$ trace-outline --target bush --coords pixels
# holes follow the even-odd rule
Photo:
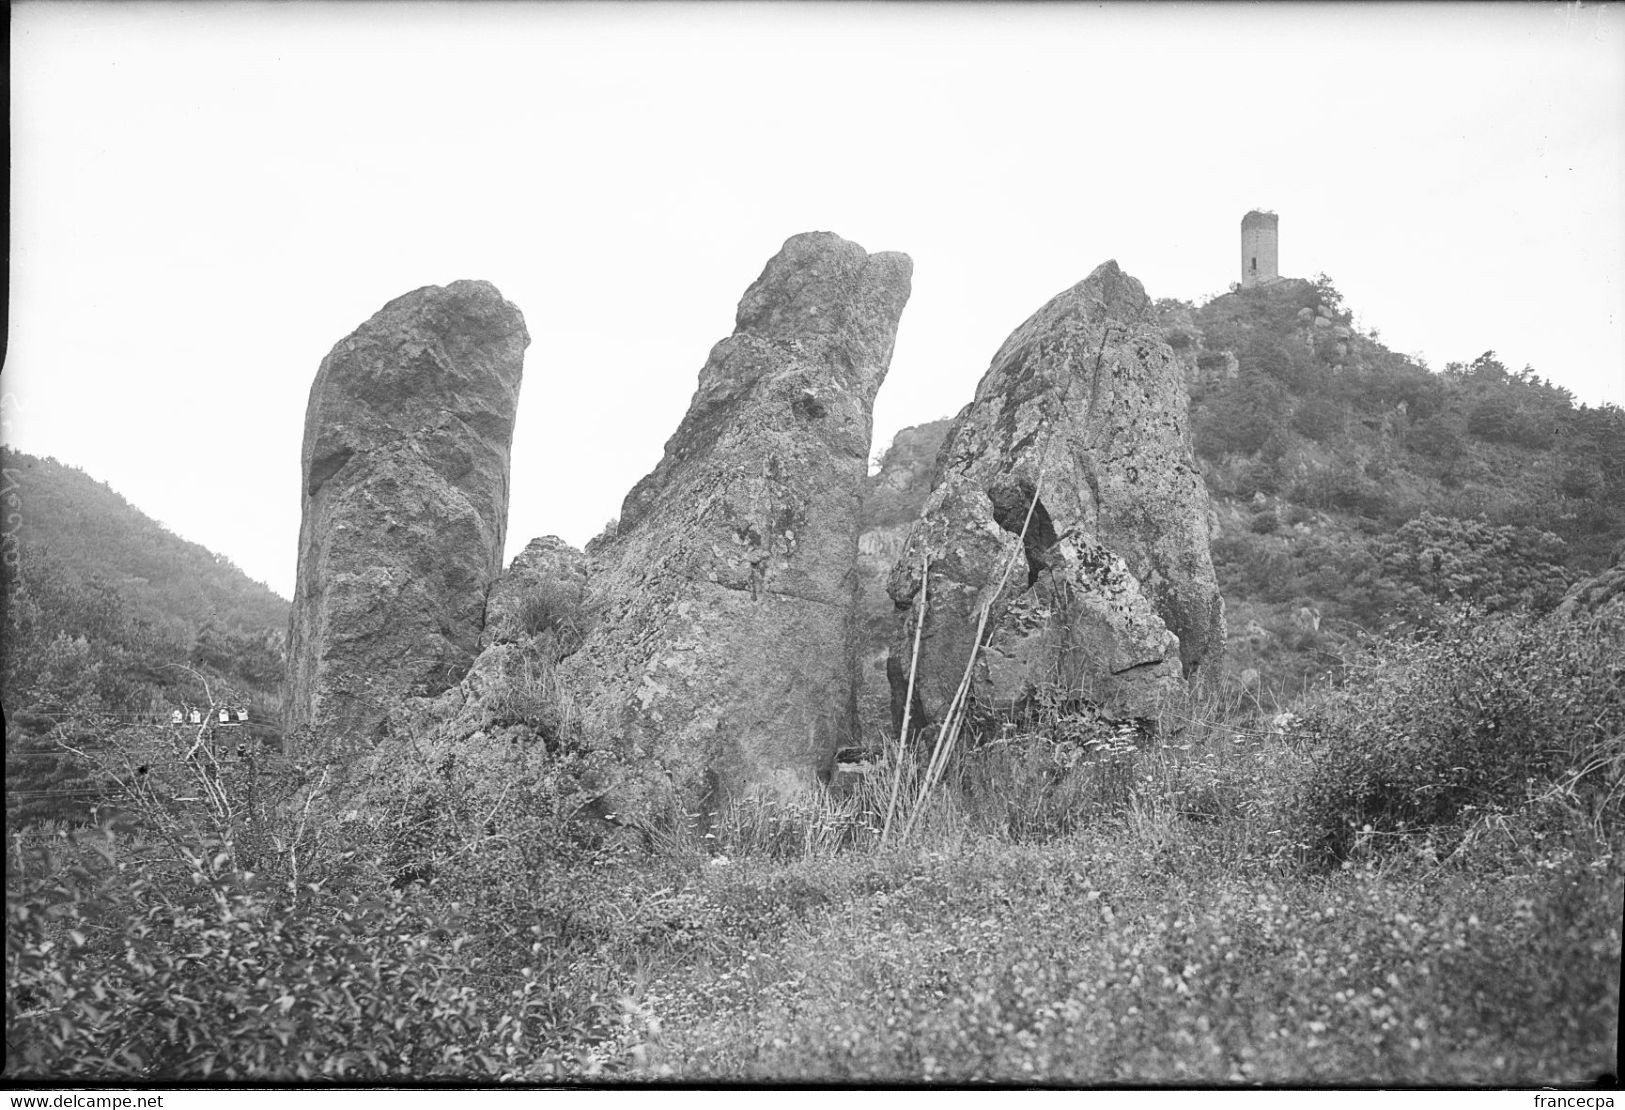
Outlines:
[[[1406,523],[1381,543],[1382,575],[1411,594],[1410,607],[1415,618],[1431,603],[1466,603],[1493,613],[1522,609],[1540,613],[1554,608],[1570,584],[1565,568],[1566,546],[1556,535],[1523,525],[1492,525],[1484,520],[1462,520],[1425,513]]]
[[[538,583],[526,593],[520,605],[519,626],[524,635],[534,638],[551,638],[555,656],[562,659],[579,648],[591,626],[592,615],[585,603],[581,587],[573,582],[548,580]]]
[[[162,763],[128,784],[133,832],[61,840],[56,858],[19,846],[19,866],[8,872],[8,980],[12,985],[10,1075],[257,1079],[481,1077],[550,1080],[621,1066],[613,969],[639,935],[648,890],[621,866],[629,847],[601,803],[606,774],[598,757],[513,742],[464,745],[401,738],[385,744],[343,784],[296,778],[297,790],[258,800],[242,792],[241,769],[207,762],[170,769],[205,799],[176,798],[152,780]]]
[[[1240,468],[1236,479],[1234,493],[1239,498],[1250,499],[1260,492],[1270,496],[1279,492],[1281,480],[1280,469],[1276,462],[1268,461],[1262,458],[1247,460]]]
[[[1345,685],[1306,711],[1300,730],[1312,759],[1290,810],[1312,855],[1324,861],[1346,860],[1359,839],[1434,837],[1459,841],[1461,823],[1483,813],[1516,810],[1538,799],[1557,803],[1608,833],[1617,831],[1625,801],[1625,614],[1617,609],[1585,622],[1515,618],[1480,620],[1461,612],[1429,634],[1381,643],[1352,665]]]
[[[457,914],[423,913],[402,895],[335,894],[308,888],[297,901],[279,899],[250,873],[229,871],[227,854],[187,853],[187,883],[180,885],[136,842],[93,834],[74,846],[80,858],[59,868],[41,847],[22,852],[21,874],[8,888],[7,946],[9,1073],[13,1077],[345,1079],[498,1073],[519,1033],[532,983],[520,979],[507,999],[482,998],[471,983],[467,923]]]
[[[1216,460],[1228,454],[1259,452],[1285,423],[1288,405],[1285,389],[1266,374],[1244,369],[1237,378],[1217,384],[1208,396],[1207,402],[1196,412],[1193,424],[1193,440],[1196,452],[1203,457]]]
[[[1326,442],[1342,430],[1347,407],[1324,397],[1309,397],[1301,402],[1293,414],[1292,428],[1305,437],[1318,442]]]
[[[1337,459],[1333,466],[1316,470],[1297,482],[1292,490],[1294,499],[1320,509],[1345,512],[1372,519],[1381,517],[1388,505],[1388,491],[1383,485],[1366,477],[1358,463],[1348,459]]]
[[[1495,392],[1478,401],[1467,414],[1467,429],[1473,436],[1493,442],[1509,443],[1537,449],[1549,448],[1555,440],[1557,421],[1555,416],[1535,406],[1531,400],[1514,393]]]
[[[776,876],[730,876],[726,898],[743,905],[752,886],[761,893],[755,913],[796,926],[762,933],[727,968],[683,970],[657,979],[644,999],[664,1028],[653,1047],[654,1074],[691,1081],[1001,1084],[1558,1084],[1589,1081],[1608,1063],[1619,944],[1619,860],[1568,859],[1508,881],[1475,884],[1456,871],[1424,881],[1400,868],[1349,871],[1308,881],[1146,852],[1160,827],[1026,845],[971,840],[948,851],[866,857],[837,869],[799,864]]]

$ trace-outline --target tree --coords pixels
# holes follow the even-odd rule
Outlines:
[[[1543,613],[1556,605],[1571,581],[1564,567],[1566,544],[1557,536],[1539,529],[1510,525],[1493,526],[1483,519],[1462,520],[1425,513],[1402,526],[1385,545],[1382,562],[1385,574],[1407,589],[1413,615],[1423,615],[1435,604],[1466,602],[1491,613],[1521,610]]]

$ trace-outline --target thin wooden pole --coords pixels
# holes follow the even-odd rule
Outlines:
[[[921,640],[927,609],[930,558],[928,551],[922,551],[921,587],[917,607],[917,618],[906,691],[905,705],[900,731],[894,778],[882,831],[881,846],[886,844],[894,815],[900,789],[904,760],[907,748],[910,721]]]

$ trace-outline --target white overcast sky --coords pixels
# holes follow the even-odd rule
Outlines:
[[[1437,368],[1493,348],[1514,369],[1528,363],[1590,404],[1625,402],[1625,8],[1564,5],[919,4],[89,3],[23,1],[12,6],[12,194],[6,442],[81,467],[157,518],[289,596],[296,567],[301,428],[311,380],[326,351],[390,299],[422,285],[486,278],[523,310],[532,336],[515,436],[508,555],[548,532],[584,544],[657,460],[686,408],[710,345],[730,333],[736,300],[790,234],[818,229],[914,257],[914,290],[876,411],[875,455],[899,427],[956,412],[1006,335],[1046,300],[1113,257],[1154,295],[1204,300],[1239,277],[1239,219],[1252,206],[1279,212],[1283,275],[1331,274],[1364,327]]]

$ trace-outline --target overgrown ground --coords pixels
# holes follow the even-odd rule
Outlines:
[[[8,862],[7,1077],[462,1078],[505,1081],[701,1081],[1505,1085],[1586,1083],[1615,1070],[1625,862],[1625,614],[1585,622],[1451,621],[1351,662],[1348,683],[1276,723],[1215,700],[1169,712],[1185,726],[1135,744],[1072,718],[1029,719],[1005,741],[966,752],[903,841],[879,842],[895,764],[875,771],[844,797],[734,810],[704,839],[663,827],[628,830],[591,817],[598,756],[531,746],[467,749],[426,742],[392,751],[392,771],[346,793],[319,769],[219,767],[213,807],[179,801],[193,765],[163,757],[163,736],[126,775],[132,796],[124,832],[41,830],[14,840]]]

